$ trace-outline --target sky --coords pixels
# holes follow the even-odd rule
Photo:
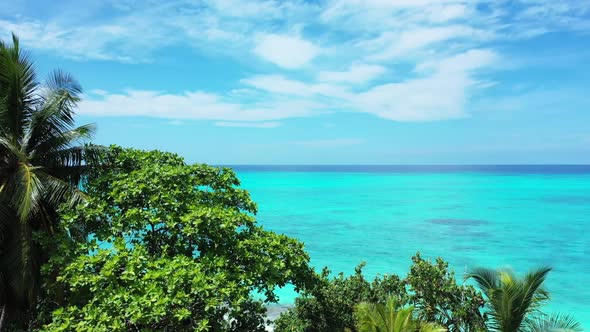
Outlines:
[[[79,123],[97,123],[96,143],[175,151],[190,161],[214,164],[573,164],[590,163],[590,0],[313,0],[252,1],[248,0],[174,0],[164,1],[104,0],[0,1],[0,39],[7,41],[13,31],[33,57],[41,78],[57,67],[74,75],[84,88],[84,98],[77,111]]]

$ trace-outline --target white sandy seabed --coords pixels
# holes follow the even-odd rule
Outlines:
[[[281,313],[289,309],[293,305],[285,305],[275,304],[267,307],[267,318],[272,321],[273,321],[279,317]],[[274,331],[273,325],[271,324],[267,324],[266,330],[270,332]]]

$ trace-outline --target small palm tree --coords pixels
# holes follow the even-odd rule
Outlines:
[[[547,316],[540,311],[540,307],[549,300],[549,292],[542,287],[551,268],[543,267],[526,274],[523,278],[518,278],[509,271],[480,268],[473,271],[467,278],[472,278],[483,292],[486,298],[488,325],[489,330],[504,332],[513,332],[528,331],[532,332],[567,331],[578,331],[580,325],[568,316]]]
[[[6,318],[6,313],[15,313],[31,306],[35,302],[40,266],[48,255],[34,238],[35,234],[51,235],[54,231],[57,220],[57,206],[67,201],[74,203],[83,198],[78,186],[84,168],[83,160],[86,153],[93,149],[81,146],[81,141],[89,139],[95,130],[93,124],[75,128],[74,111],[82,89],[71,76],[60,71],[54,71],[44,85],[37,81],[33,64],[25,52],[21,51],[18,38],[14,34],[12,46],[0,41],[0,311],[0,330]]]
[[[391,296],[385,304],[366,303],[362,303],[357,306],[355,312],[357,323],[357,328],[359,332],[414,332],[418,331],[423,332],[441,332],[446,331],[446,329],[434,323],[426,323],[415,320],[413,316],[414,307],[399,308],[397,301]]]

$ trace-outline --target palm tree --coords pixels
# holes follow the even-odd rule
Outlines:
[[[57,220],[57,207],[66,201],[73,204],[83,198],[78,186],[84,167],[84,155],[93,149],[81,145],[83,140],[89,139],[95,130],[93,124],[75,128],[74,111],[81,92],[79,84],[69,75],[60,71],[54,71],[43,85],[37,81],[33,64],[28,55],[20,49],[18,38],[13,35],[12,46],[0,41],[0,311],[0,331],[7,316],[13,316],[19,311],[30,307],[34,303],[39,284],[39,268],[48,255],[35,238],[36,234],[49,235],[54,233]]]
[[[362,303],[357,306],[355,311],[357,322],[357,328],[359,332],[445,332],[445,328],[433,323],[420,322],[413,317],[414,307],[399,308],[396,300],[391,296],[385,304],[366,303]]]
[[[472,278],[487,298],[488,329],[493,331],[510,332],[528,331],[533,332],[546,332],[558,330],[563,331],[577,331],[581,326],[568,316],[547,316],[540,311],[540,307],[549,300],[549,293],[542,287],[551,268],[543,267],[528,273],[522,278],[517,278],[512,272],[501,270],[495,270],[482,268],[474,270],[467,278]]]

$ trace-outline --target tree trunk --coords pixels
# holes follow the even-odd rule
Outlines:
[[[3,330],[4,323],[6,314],[6,305],[5,303],[2,307],[0,317],[0,332]]]

